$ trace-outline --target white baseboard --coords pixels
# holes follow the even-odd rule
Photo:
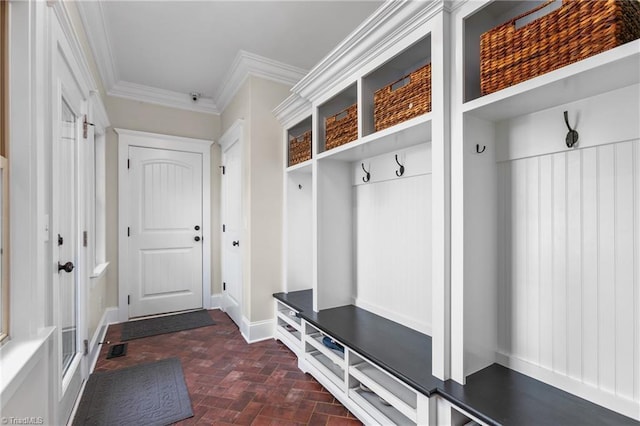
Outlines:
[[[502,365],[572,394],[632,418],[636,420],[640,420],[640,402],[620,397],[610,393],[606,392],[562,374],[555,372],[507,354],[498,352],[496,355],[497,362]]]
[[[267,320],[250,323],[246,317],[243,317],[240,329],[242,335],[249,344],[273,338],[275,329],[275,320],[271,319]]]
[[[212,294],[211,297],[210,304],[210,308],[208,309],[221,309],[222,307],[223,295],[220,293],[216,294]]]
[[[111,307],[105,309],[105,310],[90,342],[89,353],[89,373],[93,372],[94,369],[97,362],[100,351],[100,342],[104,341],[109,324],[118,323],[118,307]]]

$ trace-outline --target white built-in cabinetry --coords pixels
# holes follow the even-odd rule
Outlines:
[[[310,128],[313,132],[313,159],[285,170],[285,222],[284,291],[312,289],[314,311],[352,304],[433,337],[433,353],[424,355],[436,377],[464,384],[469,375],[495,362],[631,417],[640,418],[640,46],[638,40],[489,95],[480,96],[479,45],[480,34],[535,6],[536,2],[519,1],[387,2],[292,90],[295,94],[276,110],[288,136]],[[341,359],[314,340],[313,326],[303,321],[300,350],[328,379],[328,385],[366,406],[356,384],[371,386],[395,402],[394,410],[414,422],[413,389],[349,349]],[[373,91],[427,62],[432,64],[432,112],[378,132],[373,130]],[[324,119],[357,102],[358,106],[358,139],[330,151],[324,149]],[[581,138],[573,149],[565,145],[564,110]],[[470,418],[463,411],[441,401],[451,423]],[[406,174],[397,177],[396,155]]]
[[[465,2],[452,12],[453,65],[451,131],[452,211],[451,274],[451,377],[461,384],[473,373],[494,361],[636,419],[640,412],[640,171],[640,44],[638,40],[486,96],[479,96],[479,35],[535,6],[528,2]],[[566,147],[564,110],[581,137],[574,148]]]
[[[398,22],[391,26],[385,40],[382,35],[374,38],[384,42],[376,46],[373,38],[350,53],[359,56],[348,72],[338,72],[330,84],[307,94],[294,95],[275,111],[285,128],[285,142],[307,129],[312,129],[312,160],[286,168],[284,175],[285,198],[284,210],[285,230],[284,291],[293,291],[312,288],[314,309],[319,310],[353,304],[426,334],[435,336],[438,353],[444,352],[444,299],[448,259],[446,252],[431,250],[435,241],[440,248],[447,237],[448,186],[445,111],[447,92],[445,83],[448,66],[443,36],[446,17],[441,4],[390,4],[385,6]],[[395,81],[431,61],[432,66],[432,111],[378,132],[374,132],[374,91]],[[354,103],[358,104],[358,139],[331,150],[325,150],[324,120]],[[437,355],[434,370],[444,377],[444,357]],[[372,19],[366,26],[379,32],[378,22]],[[404,166],[404,175],[397,176],[400,165]],[[317,80],[311,76],[307,83],[315,85]],[[434,304],[433,293],[442,301]]]

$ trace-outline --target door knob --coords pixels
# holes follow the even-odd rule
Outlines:
[[[239,246],[239,241],[237,240],[235,241],[233,241],[232,244],[234,246]]]
[[[200,226],[197,225],[193,228],[197,231],[200,230]]]
[[[62,269],[63,270],[68,273],[70,273],[72,272],[74,268],[74,264],[72,262],[68,262],[63,265],[58,262],[58,271],[59,273]]]
[[[194,239],[197,243],[198,240],[199,242],[201,238],[199,236],[195,236]]]

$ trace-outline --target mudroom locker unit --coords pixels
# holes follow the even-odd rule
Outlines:
[[[387,2],[292,89],[293,95],[274,111],[285,129],[283,293],[276,294],[276,337],[298,354],[300,368],[312,374],[365,423],[426,424],[523,424],[541,422],[638,423],[640,412],[640,40],[634,40],[570,61],[567,65],[497,88],[488,87],[484,34],[506,22],[513,22],[515,31],[554,13],[561,14],[576,1],[552,2],[522,25],[517,18],[545,2],[515,1]],[[389,97],[404,91],[405,102],[389,123],[383,107],[396,112]],[[308,155],[301,157],[291,149],[305,132],[311,138]],[[483,395],[512,402],[492,405]],[[326,347],[325,336],[338,345],[338,349]]]

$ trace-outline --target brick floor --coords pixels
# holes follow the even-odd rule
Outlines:
[[[232,424],[251,425],[361,425],[359,421],[310,375],[302,373],[297,367],[297,357],[281,343],[271,339],[249,345],[244,340],[237,327],[226,314],[218,310],[210,310],[210,314],[217,325],[128,341],[127,356],[106,360],[108,345],[102,347],[95,371],[106,371],[177,356],[181,361],[195,416],[179,423],[179,425],[203,424],[216,425]],[[108,328],[106,339],[113,344],[120,342],[121,325],[113,325]]]

